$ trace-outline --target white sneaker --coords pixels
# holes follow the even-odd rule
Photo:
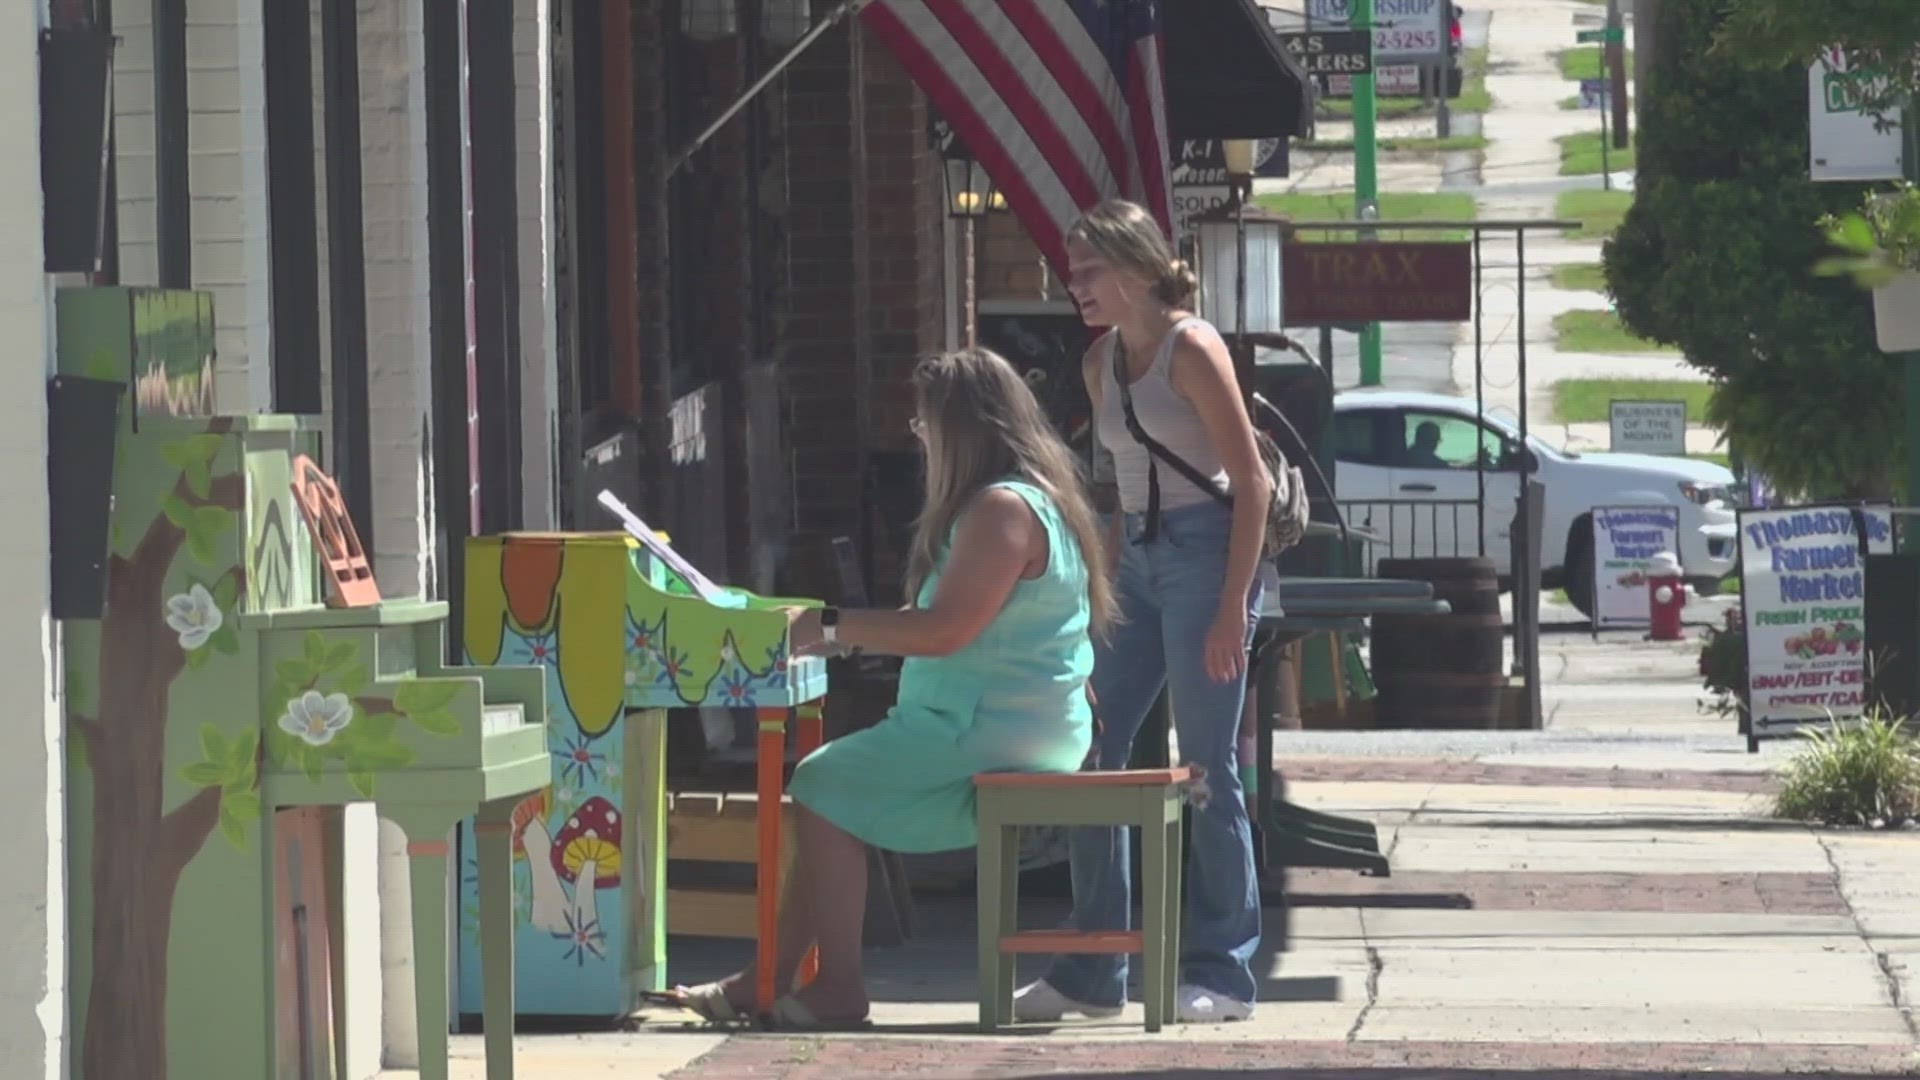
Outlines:
[[[1044,1023],[1057,1022],[1070,1013],[1077,1013],[1091,1019],[1110,1019],[1121,1014],[1123,1008],[1119,1006],[1096,1006],[1077,1001],[1061,993],[1042,978],[1018,989],[1013,997],[1013,1014],[1015,1022],[1032,1023]]]
[[[1253,1005],[1193,984],[1181,984],[1177,990],[1176,1020],[1180,1023],[1199,1024],[1247,1020],[1253,1012]]]

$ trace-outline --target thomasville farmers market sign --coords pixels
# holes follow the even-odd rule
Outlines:
[[[1739,526],[1747,658],[1747,701],[1754,738],[1790,734],[1800,726],[1858,717],[1865,706],[1865,567],[1852,508],[1828,506],[1741,512]],[[1892,527],[1886,510],[1864,508],[1868,550],[1877,555],[1892,550]]]

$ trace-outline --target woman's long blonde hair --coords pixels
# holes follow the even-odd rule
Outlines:
[[[1147,283],[1151,296],[1172,308],[1187,308],[1198,290],[1198,277],[1185,261],[1178,259],[1156,219],[1142,206],[1122,199],[1108,199],[1085,211],[1068,230],[1067,239],[1081,241],[1093,249],[1110,267],[1137,275]]]
[[[1102,530],[1088,498],[1075,459],[1048,422],[1031,390],[1009,362],[989,350],[974,348],[931,357],[918,364],[912,376],[918,416],[928,451],[925,507],[918,520],[907,575],[907,596],[916,596],[940,558],[954,524],[980,490],[1000,480],[1019,479],[1050,495],[1068,529],[1074,534],[1087,569],[1093,633],[1103,634],[1117,612]]]

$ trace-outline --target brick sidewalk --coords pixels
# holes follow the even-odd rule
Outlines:
[[[1488,763],[1467,759],[1429,758],[1276,758],[1275,767],[1288,782],[1340,782],[1478,784],[1525,787],[1548,787],[1727,792],[1745,794],[1776,794],[1779,781],[1767,774],[1746,772],[1531,766]]]
[[[916,1039],[912,1038],[739,1036],[671,1076],[675,1080],[859,1080],[869,1077],[935,1078],[1108,1077],[1162,1077],[1192,1080],[1259,1077],[1290,1080],[1643,1080],[1710,1073],[1721,1080],[1764,1080],[1813,1073],[1832,1078],[1913,1074],[1920,1060],[1911,1046],[1859,1046],[1648,1044],[1350,1043],[1332,1042],[1200,1043],[1179,1039],[1177,1029],[1164,1038],[1068,1043],[1017,1034],[994,1038]]]

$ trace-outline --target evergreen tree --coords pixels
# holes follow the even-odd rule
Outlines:
[[[1805,65],[1776,56],[1756,60],[1716,38],[1741,0],[1662,0],[1650,77],[1643,87],[1636,202],[1618,234],[1605,248],[1606,274],[1623,322],[1640,335],[1677,347],[1718,385],[1710,419],[1720,424],[1739,453],[1787,492],[1814,497],[1883,497],[1893,494],[1903,446],[1902,372],[1874,343],[1870,296],[1845,279],[1815,276],[1814,266],[1826,252],[1821,217],[1858,208],[1863,186],[1810,181]]]

